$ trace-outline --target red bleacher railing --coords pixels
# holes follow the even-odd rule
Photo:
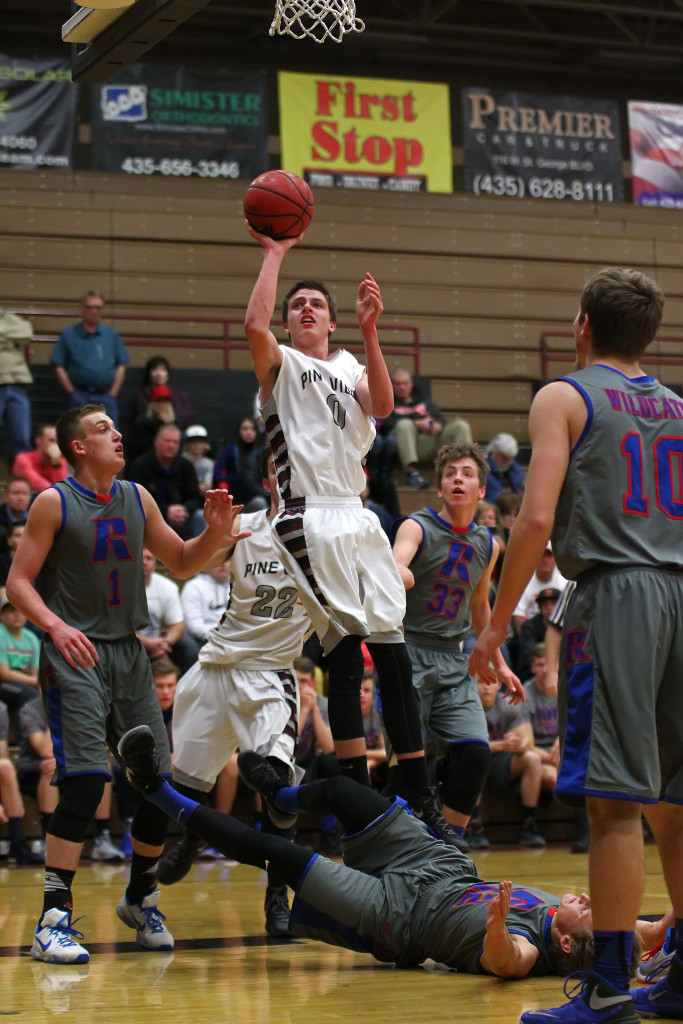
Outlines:
[[[575,362],[576,356],[574,352],[563,352],[551,348],[548,342],[550,338],[574,338],[572,331],[560,330],[543,330],[540,337],[540,348],[542,381],[546,382],[549,378],[549,362]],[[639,362],[645,365],[678,365],[683,366],[683,356],[664,356],[649,351]],[[683,336],[667,335],[657,335],[651,344],[663,342],[677,342],[683,344]]]
[[[150,313],[113,313],[109,311],[105,321],[109,326],[120,321],[201,324],[215,324],[220,326],[220,338],[173,338],[163,339],[125,335],[123,339],[127,347],[156,347],[160,350],[191,348],[223,351],[223,369],[230,369],[231,352],[236,351],[248,351],[248,342],[231,338],[231,328],[244,325],[241,318],[209,315]],[[381,345],[384,355],[399,355],[413,359],[413,372],[417,375],[420,371],[420,329],[413,324],[384,324],[385,334],[388,330],[406,332],[410,339],[409,344],[403,346]],[[10,310],[33,321],[38,317],[46,316],[65,319],[71,322],[80,320],[80,312],[38,308],[14,308]],[[34,333],[33,342],[54,342],[58,336],[54,333],[44,334]],[[338,330],[358,329],[358,323],[339,321],[337,325]],[[351,343],[346,346],[353,351],[363,351],[362,343]],[[27,360],[31,358],[31,344],[27,348]]]

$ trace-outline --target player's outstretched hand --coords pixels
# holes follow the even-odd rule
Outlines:
[[[501,881],[499,885],[499,894],[490,903],[488,912],[486,925],[487,931],[491,930],[496,931],[505,929],[505,923],[511,907],[511,897],[512,885],[511,881]]]
[[[269,236],[258,232],[245,220],[245,224],[249,234],[267,250],[280,250],[283,254],[295,245],[302,241],[304,232],[301,232],[297,237],[276,240]]]
[[[69,665],[73,667],[90,668],[99,660],[97,652],[91,641],[83,633],[60,620],[58,624],[49,631],[52,640]]]
[[[491,619],[480,635],[470,655],[469,662],[469,671],[471,676],[481,678],[484,682],[491,683],[495,682],[498,677],[496,672],[491,663],[495,653],[506,638],[506,630],[493,627]]]
[[[504,668],[498,668],[495,673],[501,684],[508,691],[502,695],[510,704],[517,705],[526,701],[526,692],[522,683],[515,673],[506,665]]]
[[[383,311],[383,305],[379,286],[370,273],[366,274],[359,286],[356,308],[357,319],[361,327],[374,325]]]
[[[224,543],[229,546],[234,546],[238,541],[251,535],[250,531],[237,532],[238,518],[244,505],[234,505],[232,497],[228,491],[220,489],[212,489],[205,492],[204,517],[209,528],[220,530],[224,537]]]

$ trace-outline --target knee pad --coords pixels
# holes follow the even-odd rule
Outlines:
[[[69,777],[63,780],[59,786],[60,800],[50,820],[50,834],[73,843],[82,843],[85,837],[86,829],[102,798],[107,778],[102,773]]]
[[[363,661],[360,636],[350,635],[343,638],[328,655],[329,680],[328,711],[332,732],[335,740],[355,739],[363,736],[363,720],[360,704],[360,690],[363,672]]]
[[[166,837],[169,819],[161,809],[141,798],[140,797],[133,819],[131,827],[131,836],[140,842],[153,847],[163,846]]]
[[[474,741],[451,745],[448,758],[444,770],[441,794],[443,802],[450,808],[462,814],[471,815],[475,808],[484,785],[490,761],[490,751],[487,743]]]

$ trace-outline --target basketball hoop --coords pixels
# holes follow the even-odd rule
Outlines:
[[[272,37],[276,33],[281,35],[288,34],[298,40],[308,36],[318,43],[323,43],[327,38],[340,43],[345,33],[353,31],[362,32],[365,27],[364,22],[356,16],[356,7],[355,0],[276,0],[275,14],[269,33]]]

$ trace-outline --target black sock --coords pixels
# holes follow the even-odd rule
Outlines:
[[[370,783],[366,755],[352,758],[338,758],[342,776],[353,780],[357,782],[361,785],[369,787]]]
[[[423,755],[418,757],[401,759],[397,763],[404,785],[408,801],[420,796],[424,796],[430,792],[431,788],[426,765],[426,759]]]
[[[140,904],[146,896],[155,891],[157,887],[157,876],[159,861],[159,857],[146,857],[133,851],[131,865],[130,880],[126,892],[126,898],[130,904]]]
[[[76,871],[52,867],[46,865],[45,872],[43,914],[48,910],[54,908],[71,912],[73,905],[71,888]]]
[[[9,817],[8,824],[10,850],[15,850],[24,845],[24,837],[21,817]]]
[[[523,806],[523,827],[535,829],[536,827],[536,820],[535,818],[537,807],[529,807]]]

